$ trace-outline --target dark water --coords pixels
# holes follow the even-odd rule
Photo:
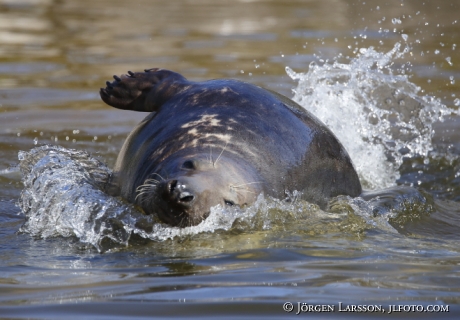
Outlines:
[[[456,318],[460,312],[460,160],[459,108],[460,104],[459,8],[458,1],[233,1],[104,1],[0,0],[0,318],[72,319],[84,316],[93,319],[176,317],[181,318],[296,318],[298,303],[334,306],[336,317],[417,317]],[[109,108],[100,101],[97,91],[112,75],[152,67],[169,68],[195,80],[232,77],[266,87],[292,97],[327,123],[347,148],[368,192],[361,199],[335,198],[327,213],[305,202],[285,203],[276,199],[261,198],[250,209],[230,212],[217,208],[206,224],[184,230],[159,226],[135,212],[129,205],[97,192],[97,181],[108,173],[127,134],[144,115]],[[355,305],[377,306],[374,312],[339,312]],[[297,316],[328,317],[330,312],[302,312]],[[294,309],[290,314],[282,310],[285,302],[293,302]],[[46,144],[59,145],[63,148],[48,148],[29,150]],[[35,185],[27,185],[28,173],[34,177]],[[393,304],[401,311],[387,314]],[[411,308],[435,312],[410,312]]]

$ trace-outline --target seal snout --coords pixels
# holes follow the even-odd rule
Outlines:
[[[171,180],[166,183],[166,193],[168,200],[185,207],[190,206],[194,199],[195,199],[195,195],[191,191],[187,189],[186,185],[182,184],[177,180]]]

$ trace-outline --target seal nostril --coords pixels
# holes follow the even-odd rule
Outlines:
[[[175,180],[173,180],[169,182],[168,185],[169,190],[170,194],[172,194],[176,188],[177,186],[177,182],[179,181]]]

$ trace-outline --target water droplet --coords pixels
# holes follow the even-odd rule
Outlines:
[[[436,55],[440,53],[440,51],[436,49],[434,52]]]
[[[403,34],[401,35],[404,41],[407,41],[408,39],[408,35],[407,34]]]
[[[445,59],[449,64],[451,67],[453,64],[451,61],[451,57],[446,57]]]
[[[371,113],[369,116],[369,123],[373,125],[377,125],[379,122],[379,120],[376,114],[375,113]]]

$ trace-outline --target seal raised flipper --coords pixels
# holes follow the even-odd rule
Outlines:
[[[170,97],[176,94],[182,88],[182,84],[186,84],[187,80],[180,74],[167,70],[156,68],[146,69],[145,72],[134,72],[128,71],[128,75],[112,76],[116,80],[112,82],[106,81],[107,88],[100,88],[100,96],[104,102],[111,106],[119,109],[146,112],[154,112]]]

